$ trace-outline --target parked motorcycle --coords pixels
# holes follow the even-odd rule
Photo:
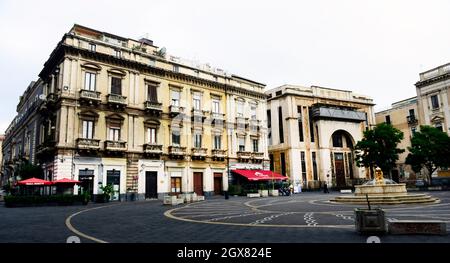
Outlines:
[[[290,191],[289,187],[282,187],[278,189],[281,196],[289,196],[291,195],[291,191]]]

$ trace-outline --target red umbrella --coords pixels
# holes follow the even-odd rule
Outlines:
[[[79,181],[67,178],[65,178],[58,180],[52,182],[55,184],[78,184],[81,182]]]
[[[28,185],[26,186],[35,185],[52,185],[53,183],[53,182],[33,177],[33,178],[28,179],[20,181],[17,182],[18,185]]]

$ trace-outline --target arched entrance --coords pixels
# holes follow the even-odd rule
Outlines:
[[[353,151],[354,143],[353,137],[347,131],[343,130],[337,130],[332,134],[330,143],[331,149],[330,154],[332,167],[333,183],[337,188],[343,188],[352,184],[347,181],[353,181],[354,177]]]

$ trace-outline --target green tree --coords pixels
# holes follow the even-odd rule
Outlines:
[[[406,159],[405,163],[410,165],[415,172],[419,172],[424,168],[426,169],[429,183],[432,183],[431,177],[438,167],[450,167],[450,137],[444,132],[436,128],[429,126],[420,126],[420,131],[416,132],[411,139],[411,147],[408,147],[409,153]]]
[[[400,143],[403,138],[403,132],[386,123],[377,124],[374,129],[365,131],[364,134],[363,139],[356,144],[355,147],[356,159],[355,157],[356,164],[360,167],[365,167],[370,169],[371,178],[373,178],[373,169],[376,165],[381,168],[385,174],[389,173],[392,168],[395,167],[395,163],[399,158],[399,154],[404,152],[406,150],[397,148],[398,143]]]
[[[21,180],[29,179],[30,178],[34,177],[42,179],[44,178],[44,173],[43,169],[39,166],[38,165],[34,165],[28,162],[24,162],[19,167],[17,175],[20,176]]]

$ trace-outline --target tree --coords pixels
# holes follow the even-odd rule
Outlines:
[[[18,176],[20,176],[21,180],[29,179],[30,178],[34,177],[42,179],[44,178],[44,173],[43,169],[39,166],[38,165],[34,165],[28,162],[25,162],[21,164],[18,170]]]
[[[403,132],[386,123],[382,123],[377,125],[374,129],[365,131],[363,139],[355,145],[356,163],[359,167],[363,167],[370,168],[370,174],[373,179],[373,169],[375,165],[381,168],[386,175],[395,166],[396,162],[399,158],[399,154],[404,152],[406,150],[397,148],[398,143],[400,143],[403,138]]]
[[[450,167],[450,137],[444,132],[436,128],[429,126],[420,126],[420,131],[416,132],[411,139],[411,147],[408,147],[409,153],[406,159],[405,163],[410,165],[415,172],[419,172],[424,168],[426,169],[429,183],[432,184],[431,175],[440,167]]]

